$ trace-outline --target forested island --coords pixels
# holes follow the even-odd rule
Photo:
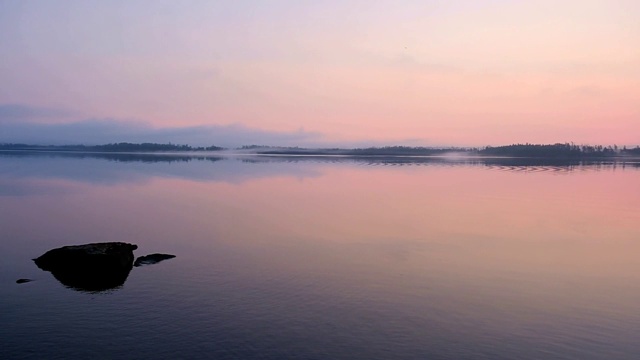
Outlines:
[[[590,145],[578,145],[566,143],[548,144],[515,144],[495,147],[491,146],[479,148],[447,147],[421,147],[395,146],[356,148],[316,148],[284,147],[249,145],[234,149],[227,149],[213,145],[206,147],[195,147],[188,145],[149,143],[132,143],[122,142],[100,145],[40,145],[18,144],[0,144],[0,150],[88,152],[111,153],[163,153],[186,152],[206,152],[228,150],[232,152],[247,154],[266,155],[328,156],[442,156],[449,155],[495,157],[541,158],[567,159],[623,157],[628,156],[640,156],[640,147],[631,148],[614,146]]]
[[[630,148],[614,146],[561,144],[516,144],[504,146],[476,148],[446,147],[418,147],[396,146],[343,149],[338,148],[326,149],[311,149],[295,147],[288,148],[248,146],[241,148],[247,150],[254,150],[257,154],[272,155],[330,155],[353,156],[441,156],[454,154],[466,156],[505,157],[550,158],[567,158],[571,159],[582,158],[603,158],[621,156],[640,156],[640,147]]]
[[[482,149],[479,149],[475,152],[480,155],[493,156],[528,157],[578,158],[587,157],[591,158],[596,157],[626,156],[631,155],[640,155],[640,147],[637,147],[629,149],[625,147],[620,148],[616,145],[610,146],[605,146],[599,145],[595,146],[587,145],[578,145],[565,143],[563,144],[558,143],[550,145],[530,144],[517,144],[505,146],[493,147],[488,146]]]

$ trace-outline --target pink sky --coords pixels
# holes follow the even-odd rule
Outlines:
[[[0,112],[0,120],[59,122],[105,119],[145,121],[155,127],[181,127],[199,125],[235,125],[271,132],[315,132],[326,142],[356,142],[369,141],[431,145],[494,145],[519,142],[566,142],[634,145],[640,143],[640,1],[545,1],[421,1],[333,1],[313,2],[291,1],[238,1],[221,4],[211,1],[166,2],[162,1],[118,1],[4,2],[0,4],[0,80],[0,103],[61,110],[66,116],[11,119]]]

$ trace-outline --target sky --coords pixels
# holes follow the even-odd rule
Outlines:
[[[0,142],[58,143],[167,142],[206,145],[365,146],[370,145],[477,146],[519,143],[640,144],[640,1],[634,0],[499,0],[311,1],[117,0],[105,1],[83,0],[0,0]]]

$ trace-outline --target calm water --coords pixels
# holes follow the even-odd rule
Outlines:
[[[638,163],[571,164],[505,160],[266,158],[72,155],[0,152],[0,359],[201,358],[228,359],[640,359],[640,167]],[[105,241],[124,241],[138,244],[137,256],[157,252],[174,254],[178,257],[152,266],[134,268],[122,288],[96,294],[67,289],[49,274],[38,269],[30,259],[58,246]],[[34,282],[18,285],[17,278],[33,278]]]

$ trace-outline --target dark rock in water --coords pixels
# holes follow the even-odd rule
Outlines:
[[[16,281],[17,284],[21,284],[33,281],[32,279],[26,279],[22,278],[17,280]]]
[[[137,249],[137,245],[119,242],[110,242],[106,243],[96,243],[81,245],[67,246],[51,250],[34,260],[37,266],[43,270],[51,272],[54,277],[64,285],[77,290],[94,292],[106,290],[121,286],[125,282],[132,267],[134,259],[133,250]]]
[[[135,261],[134,266],[139,267],[139,266],[155,264],[161,261],[177,257],[175,255],[154,253],[149,255],[138,257]]]

